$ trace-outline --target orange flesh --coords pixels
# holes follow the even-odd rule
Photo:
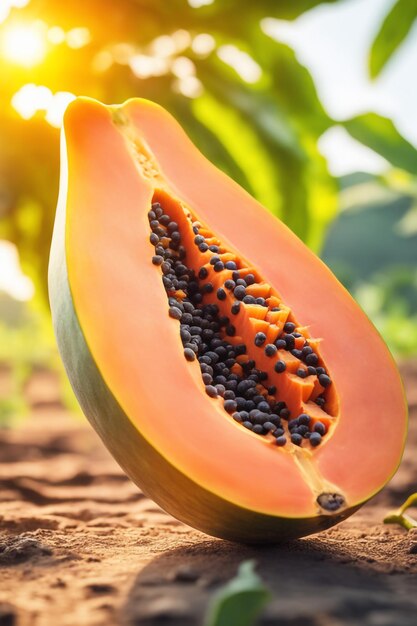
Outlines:
[[[230,250],[243,250],[252,265],[261,268],[264,282],[276,288],[296,319],[301,321],[313,337],[323,337],[319,352],[337,386],[332,412],[339,408],[338,424],[318,449],[302,451],[303,458],[314,472],[319,488],[333,486],[353,506],[377,491],[397,467],[403,447],[405,411],[401,383],[388,351],[371,324],[325,266],[305,248],[293,234],[232,181],[215,169],[193,146],[177,123],[162,109],[144,101],[129,102],[112,116],[111,110],[91,101],[79,100],[68,108],[65,120],[68,158],[68,183],[66,237],[68,273],[74,305],[91,352],[107,384],[130,419],[161,454],[185,474],[230,501],[257,511],[294,517],[317,515],[315,486],[306,477],[295,454],[279,449],[226,418],[220,401],[210,399],[203,393],[198,362],[186,363],[176,322],[166,319],[166,293],[150,259],[152,255],[147,214],[155,189],[163,189],[183,202]],[[129,121],[125,129],[118,125],[121,116]],[[175,419],[166,419],[175,406]],[[155,393],[160,380],[162,393]]]

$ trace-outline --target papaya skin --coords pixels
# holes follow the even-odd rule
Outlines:
[[[50,296],[54,325],[60,350],[69,378],[84,412],[122,468],[141,489],[167,511],[182,521],[208,534],[230,540],[249,543],[282,541],[318,532],[346,518],[383,487],[381,482],[364,497],[348,499],[348,506],[337,512],[322,514],[317,506],[311,506],[312,514],[305,515],[301,506],[299,517],[293,513],[276,514],[253,506],[244,506],[225,496],[206,481],[183,470],[146,437],[120,400],[110,384],[108,375],[103,374],[101,362],[91,345],[91,335],[79,315],[80,299],[73,290],[77,286],[68,271],[69,246],[67,206],[74,192],[72,187],[67,185],[68,168],[66,146],[63,140],[61,187],[50,264]],[[87,109],[93,114],[96,109],[102,113],[104,106],[86,99],[79,99],[68,113],[69,118]],[[401,457],[402,447],[397,452],[396,463],[391,463],[384,476],[386,482],[394,472]],[[398,407],[402,414],[399,418],[403,441],[405,434],[404,401]],[[72,119],[63,129],[70,135]],[[135,108],[135,100],[125,106]],[[149,104],[152,109],[158,110],[157,106]],[[329,464],[325,457],[323,464]],[[166,309],[160,315],[166,315]]]

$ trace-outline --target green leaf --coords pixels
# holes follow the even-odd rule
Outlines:
[[[213,131],[217,130],[219,139],[244,173],[254,194],[260,202],[267,206],[275,213],[279,213],[281,202],[280,192],[276,184],[275,167],[269,155],[252,126],[235,108],[220,102],[208,93],[194,101],[193,108],[196,118]]]
[[[417,0],[397,0],[397,1],[385,18],[373,42],[369,59],[369,70],[372,78],[376,78],[380,73],[394,53],[401,44],[408,34],[417,16]]]
[[[237,576],[225,585],[214,597],[209,607],[204,626],[252,626],[266,603],[270,600],[271,596],[259,576],[255,573],[254,568],[255,564],[253,560],[249,560],[240,564]]]
[[[412,174],[417,175],[417,149],[401,135],[392,121],[389,119],[374,113],[367,113],[348,120],[341,123],[351,135],[354,138],[379,154],[396,167],[403,169]]]

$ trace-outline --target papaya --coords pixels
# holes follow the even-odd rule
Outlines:
[[[241,542],[277,542],[316,533],[345,519],[382,488],[399,466],[406,435],[406,404],[400,377],[388,349],[367,317],[326,266],[288,228],[210,162],[196,148],[173,117],[158,104],[135,98],[120,106],[106,106],[89,98],[76,98],[66,110],[62,133],[61,181],[49,266],[50,303],[57,341],[66,371],[83,411],[121,467],[144,492],[174,517],[209,535]]]

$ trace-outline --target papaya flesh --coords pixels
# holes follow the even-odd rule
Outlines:
[[[50,259],[49,282],[53,322],[62,359],[82,409],[124,471],[167,512],[210,535],[243,542],[276,542],[315,533],[346,518],[384,486],[400,463],[406,435],[406,404],[399,374],[387,348],[368,319],[327,267],[283,224],[202,156],[168,112],[153,103],[136,98],[120,106],[106,106],[86,98],[78,98],[67,107],[62,134],[61,183]]]

